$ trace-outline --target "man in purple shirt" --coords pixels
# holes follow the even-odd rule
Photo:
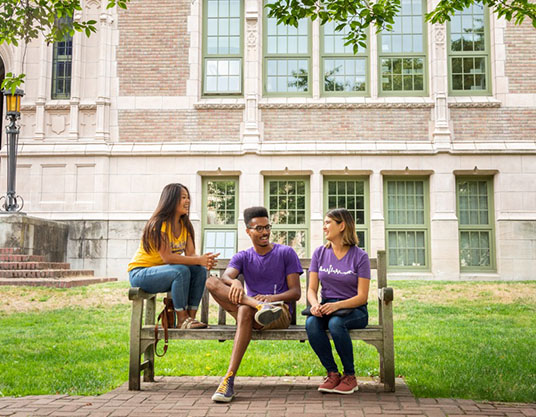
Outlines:
[[[287,302],[299,300],[301,293],[299,277],[303,271],[297,255],[293,249],[287,246],[273,243],[269,241],[271,228],[267,210],[263,207],[252,207],[244,210],[244,220],[247,232],[254,246],[233,256],[227,268],[220,278],[211,275],[207,280],[206,286],[216,301],[236,319],[237,327],[230,361],[227,373],[212,398],[216,402],[230,402],[234,397],[234,378],[250,341],[253,329],[262,330],[288,328],[291,316]],[[246,293],[238,277],[241,273],[244,277]]]

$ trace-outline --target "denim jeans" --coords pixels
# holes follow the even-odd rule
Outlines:
[[[329,330],[340,358],[343,365],[344,373],[348,375],[355,375],[352,339],[351,341],[348,329],[361,329],[366,327],[368,323],[368,313],[366,304],[357,308],[351,313],[345,316],[330,316],[324,317],[308,316],[306,323],[306,329],[310,345],[319,358],[322,364],[328,372],[339,372],[333,356],[331,344],[328,336],[325,330]],[[326,299],[321,303],[340,301],[336,299]]]
[[[171,292],[173,302],[175,310],[179,311],[184,310],[194,310],[198,309],[204,290],[207,273],[205,267],[197,265],[166,264],[152,267],[142,267],[131,270],[129,274],[130,285],[134,287],[139,287],[143,290],[150,293],[167,292]]]

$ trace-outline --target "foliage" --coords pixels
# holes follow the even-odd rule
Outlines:
[[[268,16],[277,18],[278,23],[297,26],[299,19],[308,18],[314,20],[318,19],[322,25],[332,20],[335,24],[337,32],[347,27],[346,45],[352,45],[356,54],[359,46],[366,48],[366,35],[369,27],[375,27],[377,32],[383,30],[392,30],[394,19],[401,7],[401,0],[379,0],[373,1],[359,0],[269,0],[266,6],[269,10]],[[513,0],[509,1],[499,0],[440,0],[436,8],[425,15],[430,23],[445,23],[456,11],[460,11],[479,1],[486,6],[495,14],[520,25],[527,17],[536,29],[536,3],[530,0]]]
[[[21,42],[25,45],[42,36],[47,43],[63,40],[68,35],[72,36],[76,32],[83,32],[88,37],[97,30],[95,20],[89,20],[75,19],[75,14],[82,11],[81,0],[0,0],[0,44],[5,43],[17,46]],[[15,75],[9,72],[1,86],[13,91],[24,82],[24,74]],[[126,8],[129,0],[108,0],[107,8],[117,7]]]

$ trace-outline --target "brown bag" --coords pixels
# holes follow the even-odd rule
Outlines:
[[[164,356],[166,354],[168,347],[168,328],[176,328],[176,315],[172,299],[165,297],[163,300],[164,304],[164,308],[158,316],[155,327],[155,354],[160,357]],[[162,323],[162,327],[164,331],[164,346],[162,354],[158,353],[156,348],[159,340],[158,335],[158,329],[160,320]]]

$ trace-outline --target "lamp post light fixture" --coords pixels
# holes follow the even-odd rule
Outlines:
[[[3,90],[2,92],[6,98],[6,118],[10,123],[6,126],[8,166],[7,169],[7,191],[6,195],[0,198],[5,200],[1,207],[7,212],[18,212],[22,210],[24,203],[23,198],[16,194],[16,166],[18,142],[20,128],[15,122],[20,119],[21,101],[24,91],[17,88],[13,94],[10,90]]]

